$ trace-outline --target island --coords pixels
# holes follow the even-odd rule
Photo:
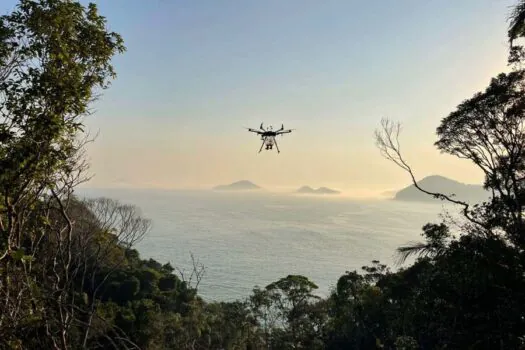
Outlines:
[[[486,201],[490,198],[490,193],[484,189],[481,185],[471,184],[466,184],[438,175],[431,175],[417,182],[420,187],[425,190],[431,192],[444,194],[456,200],[464,201],[472,204],[479,203]],[[395,193],[393,200],[408,201],[431,202],[439,201],[441,200],[422,192],[413,184]]]
[[[226,185],[220,185],[213,188],[213,190],[222,191],[245,191],[258,190],[262,188],[248,180],[242,180]]]
[[[320,187],[316,189],[313,188],[309,186],[303,186],[297,190],[296,193],[305,194],[338,194],[341,192],[325,187]]]
[[[380,193],[380,196],[384,198],[384,197],[392,199],[394,198],[398,191],[396,190],[387,190],[389,191],[384,191]]]

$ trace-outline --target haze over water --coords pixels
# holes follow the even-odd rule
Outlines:
[[[94,114],[85,120],[90,131],[99,137],[88,148],[94,177],[89,185],[99,187],[204,188],[246,177],[264,186],[296,186],[305,184],[333,187],[350,192],[376,193],[406,186],[406,174],[385,161],[374,146],[373,133],[383,116],[403,122],[402,146],[407,159],[414,168],[419,179],[432,174],[439,174],[467,183],[481,183],[484,175],[467,162],[441,154],[433,147],[436,127],[462,100],[484,88],[494,74],[507,70],[506,42],[507,18],[512,0],[419,1],[409,0],[395,2],[275,0],[263,1],[165,1],[114,0],[96,2],[113,29],[123,36],[128,51],[114,60],[118,77],[93,108]],[[260,139],[244,130],[261,124],[297,129],[278,140],[281,154],[266,152],[257,155]],[[16,0],[3,0],[0,10],[8,10]]]
[[[345,271],[358,269],[376,259],[391,266],[395,260],[394,252],[397,247],[410,241],[421,240],[421,226],[430,221],[439,221],[438,215],[442,210],[442,204],[409,203],[386,200],[358,200],[334,197],[305,197],[281,194],[218,193],[209,191],[178,191],[107,189],[101,190],[83,189],[81,193],[90,196],[106,196],[139,206],[145,216],[153,220],[153,227],[148,236],[136,247],[144,258],[153,258],[162,263],[169,262],[189,273],[191,266],[190,251],[207,269],[198,291],[207,299],[230,300],[247,297],[255,285],[263,286],[289,274],[303,274],[319,285],[319,294],[325,295]]]
[[[98,3],[113,29],[123,35],[128,51],[115,59],[118,78],[95,106],[95,113],[86,120],[89,130],[101,133],[89,149],[93,179],[85,186],[122,190],[101,189],[97,194],[137,204],[153,222],[152,232],[137,247],[142,255],[189,268],[191,251],[208,269],[199,291],[206,297],[224,300],[247,296],[254,284],[264,285],[290,273],[304,274],[317,283],[324,294],[346,270],[358,269],[375,258],[391,264],[396,247],[409,241],[420,239],[421,225],[436,220],[441,205],[399,203],[368,199],[298,198],[281,195],[241,196],[203,192],[161,192],[167,189],[200,189],[247,178],[268,189],[296,188],[303,185],[332,187],[352,196],[369,197],[407,186],[407,174],[381,157],[372,136],[383,116],[404,123],[401,138],[403,153],[419,180],[434,173],[467,183],[481,183],[484,175],[468,162],[441,154],[433,145],[436,127],[461,101],[484,88],[494,74],[507,70],[505,19],[513,0],[422,1],[408,0],[389,6],[379,2],[353,1],[159,1],[117,0]],[[296,129],[278,140],[281,152],[258,152],[261,139],[243,129],[261,124]]]

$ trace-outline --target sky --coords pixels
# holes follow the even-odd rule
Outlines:
[[[88,150],[93,178],[86,186],[94,187],[187,188],[204,188],[246,179],[269,188],[292,188],[304,185],[333,187],[357,195],[398,189],[410,183],[408,175],[381,156],[374,142],[374,132],[383,117],[403,123],[401,142],[405,157],[414,169],[417,178],[438,174],[468,183],[480,183],[483,175],[467,161],[441,154],[434,146],[436,126],[461,102],[486,87],[493,76],[507,69],[506,33],[510,8],[516,2],[505,0],[383,0],[379,1],[329,0],[199,0],[108,0],[95,2],[108,21],[108,28],[122,35],[128,51],[112,60],[118,76],[94,107],[95,113],[85,120],[89,128],[97,137]],[[260,139],[243,128],[261,124],[295,128],[294,132],[277,140],[282,153],[262,151],[259,155]],[[0,10],[9,11],[15,4],[15,0],[2,0]]]

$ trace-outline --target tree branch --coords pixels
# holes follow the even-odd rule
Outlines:
[[[376,130],[375,133],[376,144],[380,151],[383,157],[391,161],[407,172],[410,176],[413,184],[419,191],[438,199],[445,200],[451,203],[461,206],[463,214],[469,221],[480,226],[485,229],[487,228],[485,224],[470,215],[470,205],[466,202],[454,199],[447,195],[441,193],[428,191],[422,188],[417,181],[412,169],[403,157],[400,151],[399,138],[401,127],[399,123],[393,123],[387,119],[382,119],[381,124],[381,130]]]

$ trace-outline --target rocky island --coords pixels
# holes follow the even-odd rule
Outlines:
[[[296,193],[305,194],[338,194],[341,192],[325,187],[320,187],[316,189],[313,188],[309,186],[303,186],[297,190]]]
[[[262,188],[259,186],[247,180],[242,180],[226,185],[220,185],[213,188],[213,190],[224,191],[245,191],[258,190]]]

